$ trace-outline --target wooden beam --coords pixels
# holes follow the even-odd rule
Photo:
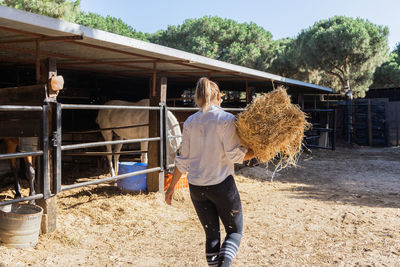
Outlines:
[[[148,64],[156,62],[157,63],[169,63],[173,64],[177,62],[184,62],[184,60],[180,61],[176,60],[94,60],[90,62],[60,62],[59,65],[67,66],[68,65],[88,65],[107,64],[116,63],[137,64]]]
[[[160,102],[166,103],[167,87],[167,80],[166,76],[156,80],[156,94],[153,96],[152,94],[153,88],[151,88],[150,97],[150,106],[159,106]],[[147,176],[147,190],[150,192],[159,192],[163,193],[164,187],[164,172],[162,171],[158,173],[149,173]],[[148,168],[158,167],[160,163],[160,142],[149,142],[148,153]],[[159,137],[162,129],[161,130],[159,126],[160,118],[160,111],[154,110],[156,111],[149,111],[149,137]],[[151,82],[154,84],[154,81]]]
[[[200,69],[208,71],[220,72],[213,69],[205,67],[196,66],[192,64],[184,63],[175,63],[175,64],[184,66],[188,66],[193,68]]]
[[[62,58],[76,60],[90,60],[92,59],[87,59],[74,56],[71,56],[63,54],[51,52],[44,51],[40,51],[40,55],[45,56],[58,58]],[[8,50],[20,52],[28,54],[36,55],[36,49],[32,49],[19,47],[11,46],[3,44],[0,44],[0,48],[2,48]]]
[[[23,59],[19,58],[5,57],[0,57],[0,60],[1,64],[6,65],[3,63],[7,62],[18,63],[31,65],[35,64],[35,60],[31,59],[31,60],[25,58]]]
[[[59,93],[59,92],[60,89],[53,90],[56,89],[52,87],[52,79],[56,79],[61,77],[63,81],[63,79],[62,77],[57,75],[57,66],[56,61],[54,58],[51,58],[47,59],[47,65],[48,69],[46,70],[48,71],[47,76],[47,96],[52,99],[56,102],[56,99]]]
[[[154,61],[153,65],[152,82],[152,88],[150,96],[150,98],[155,97],[156,97],[156,89],[157,73],[157,65]]]
[[[223,71],[215,71],[217,72],[209,71],[161,71],[159,69],[157,73],[160,75],[192,75],[196,76],[203,75],[208,77],[209,76],[214,76],[213,79],[222,79],[243,80],[243,78],[218,78],[217,74],[218,76],[219,74],[226,75],[239,75],[241,74],[237,72]],[[122,72],[131,72],[128,70],[124,71]],[[250,79],[251,81],[251,78],[247,78],[245,79]]]
[[[160,74],[165,75],[199,75],[203,75],[208,76],[212,75],[212,72],[210,71],[160,71]],[[222,74],[221,72],[220,72],[215,72],[213,73]]]
[[[34,33],[27,31],[11,28],[3,26],[0,26],[0,31],[4,31],[8,32],[21,34],[29,36],[40,37],[46,37],[46,35],[35,33]]]
[[[240,77],[215,77],[212,79],[219,81],[243,81],[243,79],[246,79],[248,81],[258,82],[262,82],[270,79],[262,78],[242,77],[244,76]]]
[[[40,51],[39,54],[40,55],[57,58],[63,58],[81,61],[92,62],[93,62],[93,60],[88,58],[79,57],[61,54],[52,52]],[[4,44],[0,44],[0,47],[9,50],[26,53],[31,54],[37,54],[37,47],[35,50],[26,48],[14,47],[7,45]],[[132,69],[145,70],[152,71],[152,68],[149,68],[134,66],[122,64],[113,64],[113,63],[109,65],[111,65],[128,68]]]
[[[40,42],[62,41],[67,40],[82,40],[84,36],[80,35],[74,35],[72,36],[58,36],[54,37],[48,36],[44,37],[30,38],[18,39],[10,40],[0,41],[0,44],[11,44],[18,43],[35,42],[39,41]]]
[[[37,40],[36,43],[36,55],[35,62],[36,78],[36,83],[39,84],[40,82],[41,75],[40,70],[40,44]]]
[[[161,82],[160,87],[161,85],[160,92],[160,103],[166,104],[164,103],[166,103],[167,95],[166,96],[167,92],[167,78],[165,77],[161,77]]]
[[[70,42],[79,45],[94,48],[101,50],[105,50],[111,52],[113,52],[121,54],[133,56],[143,58],[157,60],[158,58],[156,57],[143,55],[136,53],[124,51],[112,48],[106,47],[101,46],[87,43],[75,41],[64,41],[66,42]]]
[[[65,68],[59,67],[59,69],[71,70],[82,71],[93,73],[101,73],[115,77],[136,77],[151,78],[152,76],[152,74],[146,71],[147,72],[132,72],[116,71],[98,70],[98,69],[79,67],[71,67]]]
[[[151,68],[136,66],[135,66],[119,63],[105,63],[103,64],[117,66],[121,67],[135,70],[140,70],[150,71],[154,70]],[[87,61],[89,62],[85,62],[89,64],[92,62]],[[59,65],[64,65],[62,64],[61,64]]]
[[[37,84],[35,85],[15,87],[1,88],[0,91],[0,105],[42,105],[45,98],[45,84]]]
[[[55,231],[57,225],[56,221],[57,213],[57,194],[51,195],[51,188],[53,188],[54,178],[55,177],[53,155],[55,152],[50,145],[48,141],[52,139],[53,133],[53,115],[56,114],[56,105],[52,102],[57,95],[49,97],[49,93],[46,91],[46,99],[43,99],[43,103],[47,99],[53,99],[44,105],[43,120],[42,126],[43,126],[42,144],[43,156],[43,162],[41,166],[41,174],[40,185],[38,186],[39,192],[43,193],[44,198],[37,201],[39,205],[43,208],[43,214],[41,228],[41,233],[50,233]],[[55,59],[49,58],[43,62],[40,80],[48,82],[50,77],[57,73],[57,71]]]
[[[18,118],[10,121],[2,120],[8,118],[7,114],[12,114],[8,112],[2,112],[1,116],[5,116],[0,119],[0,138],[9,137],[38,137],[41,131],[40,124],[40,117],[37,112],[33,113],[32,111],[29,118],[21,118],[21,116]]]
[[[59,62],[60,67],[61,66],[78,65],[93,65],[112,64],[128,64],[153,63],[157,61],[151,60],[142,60],[144,61],[137,60],[139,61],[131,60],[108,60],[110,61],[104,60],[92,60],[94,61],[80,62]]]
[[[251,96],[250,87],[248,85],[248,81],[246,78],[245,83],[246,99],[246,103],[250,103],[251,101]]]

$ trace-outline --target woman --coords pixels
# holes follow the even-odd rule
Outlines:
[[[191,116],[185,121],[183,129],[183,138],[181,150],[175,160],[175,168],[171,183],[165,195],[165,202],[170,206],[176,184],[183,173],[188,172],[190,194],[193,204],[206,235],[206,258],[209,266],[230,266],[238,250],[242,236],[243,220],[240,197],[233,177],[234,171],[234,163],[240,163],[254,157],[252,151],[248,151],[242,146],[235,127],[235,116],[222,110],[220,106],[222,101],[218,85],[203,76],[197,83],[195,95],[195,101],[200,110]],[[221,246],[219,217],[224,225],[227,235]]]

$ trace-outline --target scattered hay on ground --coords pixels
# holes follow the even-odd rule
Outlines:
[[[241,174],[235,177],[242,202],[244,214],[244,231],[240,248],[232,267],[295,266],[398,266],[400,261],[400,233],[398,229],[400,222],[400,193],[398,154],[393,148],[343,149],[339,147],[336,151],[324,150],[313,151],[312,159],[301,157],[298,164],[304,168],[285,168],[274,184],[269,182],[264,166],[241,168]],[[126,193],[111,185],[102,184],[60,192],[57,198],[57,230],[53,233],[39,235],[39,244],[34,248],[24,250],[0,246],[0,266],[77,266],[202,267],[207,265],[204,255],[205,235],[190,199],[189,189],[182,189],[170,207],[165,204],[163,194],[156,193],[142,194]]]

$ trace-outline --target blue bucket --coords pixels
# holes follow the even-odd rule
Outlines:
[[[147,174],[142,174],[140,175],[130,176],[130,177],[118,180],[117,181],[117,187],[124,190],[131,191],[146,191],[147,189]],[[119,167],[118,174],[124,174],[141,170],[146,170],[147,168],[147,163],[133,162],[119,162]]]

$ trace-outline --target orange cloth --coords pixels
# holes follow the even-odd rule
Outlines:
[[[187,173],[184,173],[179,180],[177,184],[176,184],[174,189],[177,190],[188,187]],[[173,175],[171,174],[166,174],[164,178],[164,190],[165,192],[168,188],[171,182]]]

